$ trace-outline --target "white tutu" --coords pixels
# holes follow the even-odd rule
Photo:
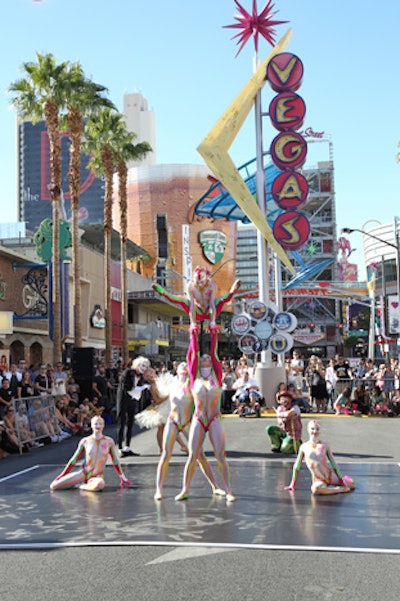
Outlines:
[[[165,401],[158,405],[152,404],[144,410],[135,416],[135,420],[140,428],[152,429],[166,423],[168,417],[170,413],[170,409],[171,405],[168,397]],[[170,396],[174,385],[176,384],[176,378],[168,372],[157,376],[156,383],[158,391],[161,397]]]
[[[170,396],[173,389],[175,385],[177,380],[175,376],[173,376],[168,371],[157,376],[156,385],[157,383],[157,388],[161,396]]]
[[[168,416],[170,412],[170,402],[168,398],[167,400],[158,405],[153,404],[135,416],[135,420],[139,427],[149,429],[155,428],[161,425],[166,423]]]

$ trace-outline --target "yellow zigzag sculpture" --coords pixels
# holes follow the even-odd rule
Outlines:
[[[242,210],[260,232],[273,250],[294,276],[295,271],[287,255],[281,246],[275,239],[272,231],[265,217],[253,197],[232,160],[227,152],[252,108],[257,94],[262,88],[266,81],[266,69],[271,58],[285,49],[292,35],[292,29],[289,29],[271,51],[267,58],[263,61],[249,80],[197,148],[197,150],[213,173],[222,183]]]

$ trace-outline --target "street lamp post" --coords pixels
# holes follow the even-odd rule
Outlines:
[[[227,264],[233,261],[236,261],[236,256],[234,257],[229,258],[226,260],[220,265],[217,268],[212,274],[212,277],[216,275],[215,274]]]
[[[399,229],[399,219],[395,216],[394,231],[396,243],[392,243],[362,229],[356,228],[342,228],[342,233],[346,234],[350,234],[354,232],[358,232],[379,242],[382,244],[389,246],[395,249],[396,253],[396,286],[398,302],[398,329],[400,324],[400,252]],[[373,300],[371,296],[371,317],[370,326],[369,343],[370,352],[372,349],[372,354],[371,358],[373,359],[373,346],[375,333],[373,323],[374,325],[375,295],[373,295]],[[382,260],[382,270],[384,270],[384,265]],[[400,335],[400,331],[398,330],[398,335]]]

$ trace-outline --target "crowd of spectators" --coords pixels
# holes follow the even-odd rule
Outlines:
[[[361,415],[378,415],[391,416],[400,415],[400,367],[397,359],[375,362],[370,359],[361,358],[350,363],[342,354],[326,360],[313,355],[306,359],[295,349],[292,354],[285,359],[285,379],[279,385],[274,399],[265,399],[262,390],[257,386],[256,369],[248,358],[243,357],[237,361],[233,360],[222,361],[223,373],[223,388],[221,407],[223,413],[235,413],[242,416],[252,413],[259,414],[263,405],[278,407],[277,399],[280,392],[288,390],[302,413],[327,413]]]
[[[90,431],[90,420],[95,415],[101,415],[107,423],[114,423],[116,416],[116,393],[123,370],[121,362],[99,360],[89,389],[83,390],[73,376],[70,366],[59,362],[54,366],[44,363],[28,366],[26,360],[22,359],[0,370],[0,459],[10,453],[28,452],[32,447],[58,442],[76,434],[87,435]],[[278,407],[278,396],[283,391],[289,391],[295,403],[302,413],[324,413],[391,416],[400,415],[400,368],[397,358],[379,364],[369,359],[361,359],[351,364],[340,354],[327,361],[313,355],[306,361],[296,349],[285,360],[286,380],[280,383],[274,399],[267,399],[268,405]],[[242,417],[253,414],[259,417],[263,406],[267,404],[255,377],[255,367],[249,357],[243,356],[238,360],[222,360],[223,388],[221,402],[221,413],[235,413]],[[157,370],[161,373],[169,370],[166,365],[160,365]],[[176,374],[177,362],[173,362],[171,373]]]
[[[115,401],[117,385],[123,368],[111,361],[107,366],[101,359],[97,364],[94,378],[89,384],[89,388],[82,391],[70,368],[59,361],[54,367],[45,363],[28,366],[26,360],[22,359],[17,363],[13,363],[0,369],[0,458],[16,453],[27,452],[33,447],[59,442],[76,434],[87,435],[90,431],[90,420],[95,415],[102,415],[109,424],[115,419]]]
[[[309,412],[362,415],[381,415],[392,416],[400,414],[400,367],[397,359],[390,359],[385,362],[378,363],[368,359],[361,358],[351,363],[341,355],[337,355],[327,362],[316,356],[312,356],[306,361],[300,358],[298,353],[294,352],[292,357],[288,357],[285,362],[286,374],[286,381],[282,384],[291,390],[303,412]]]

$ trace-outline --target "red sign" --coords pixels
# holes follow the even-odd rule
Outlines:
[[[310,234],[310,223],[305,215],[296,211],[288,211],[278,216],[273,225],[273,233],[276,240],[280,243],[283,248],[290,250],[296,250],[302,247],[308,239]]]
[[[322,332],[312,333],[304,333],[300,331],[294,331],[292,335],[294,340],[305,345],[310,346],[326,338],[326,334]]]
[[[274,237],[283,248],[291,250],[296,250],[302,247],[308,239],[310,234],[310,224],[306,216],[292,209],[301,207],[306,201],[308,193],[308,184],[305,178],[295,171],[303,166],[306,160],[307,152],[307,142],[296,130],[302,126],[306,110],[304,100],[294,92],[301,86],[303,74],[303,64],[298,57],[290,53],[281,53],[272,58],[267,66],[266,77],[273,89],[280,93],[270,102],[269,113],[272,124],[277,130],[282,132],[275,137],[270,146],[270,152],[272,160],[277,167],[285,172],[275,179],[272,186],[272,194],[275,201],[286,212],[278,217],[273,226]]]
[[[301,61],[297,56],[290,53],[281,53],[272,58],[267,67],[266,75],[267,79],[273,90],[278,92],[285,91],[296,91],[301,86],[303,74],[303,65]]]
[[[324,131],[320,132],[316,132],[310,127],[309,127],[304,130],[300,132],[299,133],[305,137],[312,137],[320,139],[324,139],[324,135],[325,133]]]
[[[306,107],[303,99],[298,95],[290,91],[288,92],[283,92],[275,96],[271,102],[269,108],[269,115],[273,126],[280,131],[297,130],[302,126],[306,111]]]
[[[308,183],[305,177],[300,173],[293,171],[286,171],[276,177],[272,185],[272,190],[271,190],[273,198],[280,208],[285,209],[294,209],[299,208],[306,203],[309,189]]]
[[[271,157],[275,165],[282,170],[293,170],[302,166],[305,162],[307,154],[307,144],[304,138],[299,134],[295,132],[284,132],[277,135],[272,142],[270,147]]]

